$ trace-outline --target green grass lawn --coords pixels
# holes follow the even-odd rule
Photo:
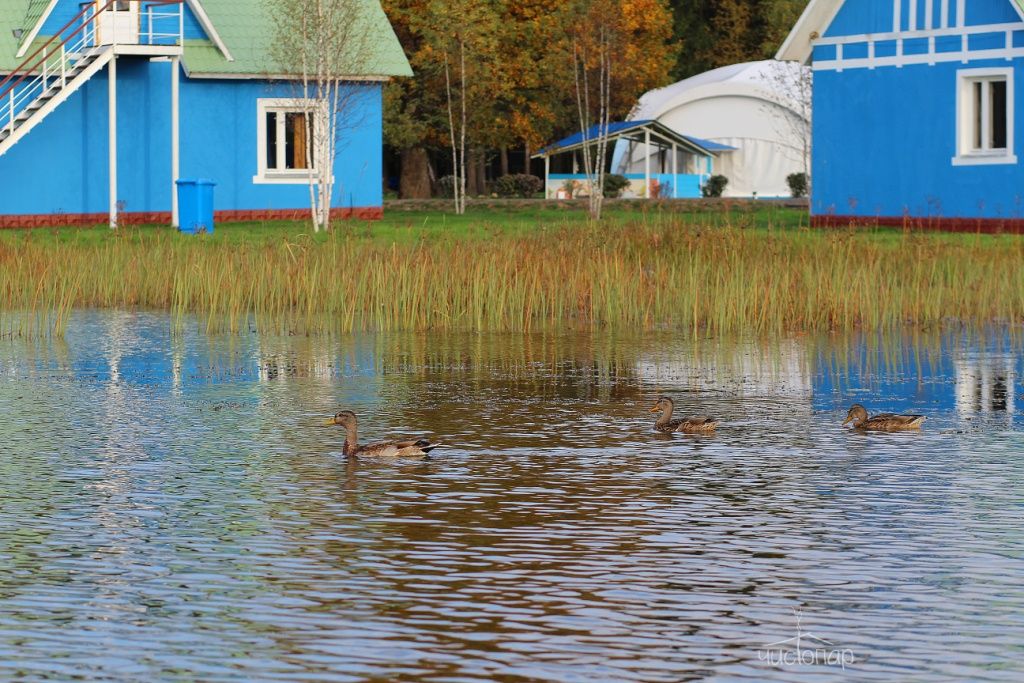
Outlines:
[[[695,227],[712,229],[728,227],[767,233],[773,231],[804,232],[811,236],[823,231],[809,229],[806,209],[775,202],[713,201],[652,202],[633,200],[610,201],[606,206],[602,221],[596,225],[589,222],[584,202],[565,202],[522,200],[478,200],[470,205],[464,215],[456,215],[447,201],[433,200],[421,202],[387,202],[383,219],[375,221],[347,220],[334,222],[334,235],[313,233],[309,223],[304,221],[279,221],[222,223],[217,225],[214,234],[201,236],[179,235],[176,239],[205,241],[216,244],[235,243],[250,245],[272,244],[287,241],[301,243],[323,243],[340,238],[352,238],[382,244],[410,244],[424,242],[474,241],[497,237],[512,237],[570,229],[574,227],[613,230],[630,225]],[[159,225],[127,226],[113,232],[104,225],[92,227],[60,227],[25,230],[0,230],[0,246],[14,247],[19,242],[86,245],[126,239],[139,240],[168,235],[168,227]],[[937,244],[982,244],[994,240],[1021,240],[1021,236],[931,232],[915,231]],[[867,244],[893,243],[905,238],[907,234],[899,228],[883,227],[873,228],[857,227],[848,231]]]
[[[533,201],[498,200],[469,207],[464,215],[456,215],[447,202],[436,201],[407,204],[386,204],[384,219],[377,221],[347,220],[334,223],[338,236],[353,237],[388,243],[412,243],[420,241],[477,240],[501,235],[513,236],[542,231],[555,231],[589,223],[584,203],[564,203]],[[727,225],[768,230],[806,228],[808,221],[806,211],[777,204],[723,203],[712,205],[696,203],[651,203],[633,200],[608,203],[601,224],[612,229],[626,224],[671,221],[711,228]],[[236,241],[254,245],[283,239],[327,241],[329,236],[322,234],[314,235],[308,223],[300,221],[268,221],[217,224],[213,235],[198,238],[219,243]],[[126,226],[116,234],[104,225],[89,228],[63,227],[0,231],[0,244],[22,240],[85,243],[128,238],[140,238],[168,231],[166,226]],[[182,239],[198,239],[183,234]]]

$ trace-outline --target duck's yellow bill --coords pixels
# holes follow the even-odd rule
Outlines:
[[[652,407],[649,412],[654,413],[659,412],[660,410],[660,408],[656,405]]]
[[[334,418],[331,418],[326,420],[322,423],[323,425],[324,426],[334,426],[335,422]]]

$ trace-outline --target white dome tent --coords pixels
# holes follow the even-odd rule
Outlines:
[[[810,69],[795,63],[766,60],[726,66],[703,73],[643,95],[630,114],[630,120],[655,120],[673,130],[732,147],[737,149],[718,157],[715,172],[729,178],[724,197],[784,197],[790,194],[786,179],[789,174],[808,170],[810,146]],[[644,166],[643,147],[629,148],[621,142],[616,146],[612,166],[614,172],[623,174],[635,172]]]

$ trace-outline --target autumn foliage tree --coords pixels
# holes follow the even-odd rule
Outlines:
[[[577,0],[569,6],[569,16],[566,20],[572,47],[575,102],[579,126],[584,142],[582,153],[584,170],[590,187],[588,193],[590,214],[593,219],[601,218],[604,178],[608,161],[608,128],[613,118],[621,118],[635,102],[636,95],[662,82],[671,64],[672,52],[664,48],[671,36],[671,18],[664,3],[654,0]]]
[[[432,163],[450,165],[450,148],[459,146],[460,134],[452,145],[451,122],[462,115],[448,117],[447,93],[468,103],[465,128],[467,187],[471,195],[482,191],[485,154],[497,155],[503,173],[508,171],[508,149],[523,150],[525,156],[543,144],[579,128],[577,103],[574,92],[574,40],[578,46],[581,12],[589,11],[587,2],[552,3],[548,0],[384,0],[383,4],[410,59],[416,76],[389,84],[385,97],[385,139],[401,155],[401,195],[423,196]],[[614,61],[609,100],[610,116],[624,118],[641,93],[668,82],[676,51],[672,38],[672,16],[667,0],[600,0],[615,19]],[[466,49],[465,83],[452,58],[460,44]],[[449,82],[454,77],[453,90],[444,77],[447,54]]]

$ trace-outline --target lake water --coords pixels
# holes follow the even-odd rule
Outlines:
[[[0,680],[384,681],[1020,680],[1024,672],[1024,357],[1007,331],[872,337],[805,337],[769,342],[691,340],[672,335],[386,335],[331,339],[172,335],[165,315],[80,312],[62,341],[0,341]],[[359,413],[363,440],[404,434],[429,436],[450,445],[427,460],[347,462],[340,454],[342,433],[320,423],[343,406]],[[915,411],[929,416],[921,434],[860,434],[839,427],[854,400],[873,410]],[[657,435],[648,409],[662,392],[676,398],[680,412],[711,414],[723,420],[716,436]]]

